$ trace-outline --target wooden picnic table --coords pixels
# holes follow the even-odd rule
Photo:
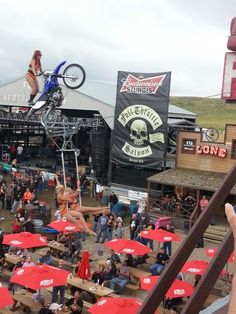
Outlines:
[[[133,267],[127,266],[129,270],[131,276],[139,280],[140,280],[141,277],[144,277],[151,276],[151,273],[141,269]],[[106,264],[106,260],[99,260],[98,262],[97,260],[98,264],[105,266]],[[116,265],[118,269],[121,265],[121,263],[117,263]]]
[[[18,302],[19,303],[24,306],[31,310],[31,309],[39,311],[42,306],[40,303],[36,302],[33,301],[32,297],[32,293],[31,293],[27,291],[23,291],[24,290],[17,292],[17,291],[12,295],[13,301],[14,299],[14,305],[13,303],[12,309],[13,313],[16,309],[17,307]]]
[[[74,287],[78,288],[84,291],[86,291],[95,295],[96,298],[104,297],[109,295],[110,294],[114,293],[114,290],[111,289],[104,286],[98,285],[91,281],[83,280],[80,278],[69,276],[67,280],[67,284]]]
[[[54,251],[64,252],[65,250],[65,245],[56,241],[49,241],[48,243],[48,247],[52,249]]]
[[[43,256],[48,250],[48,248],[49,247],[52,252],[52,255],[57,254],[57,251],[62,252],[66,251],[65,250],[65,248],[64,244],[59,243],[55,241],[54,242],[54,244],[52,243],[53,241],[49,241],[51,242],[48,242],[48,246],[37,251],[38,254],[41,255],[42,255],[42,252],[44,252]],[[97,261],[99,257],[98,256],[96,253],[94,254],[90,254],[89,256],[89,260],[92,261]],[[83,252],[81,250],[80,255],[82,258]]]
[[[126,288],[130,289],[134,291],[135,291],[139,290],[141,285],[140,286],[140,281],[141,277],[146,277],[151,276],[151,273],[138,268],[127,266],[129,270],[131,279],[130,278],[130,282],[126,285]],[[98,260],[97,263],[104,266],[106,265],[106,260]],[[116,265],[118,269],[121,265],[121,263],[117,263]]]
[[[16,255],[17,254],[13,254],[5,253],[5,262],[8,262],[6,263],[10,264],[17,265],[15,264],[21,260],[21,257]]]

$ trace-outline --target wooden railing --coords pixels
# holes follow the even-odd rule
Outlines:
[[[199,204],[197,204],[194,209],[191,215],[190,214],[189,225],[189,230],[190,230],[195,222],[199,216],[200,212]]]
[[[153,314],[163,300],[166,293],[197,244],[210,222],[211,216],[215,209],[222,205],[229,194],[235,182],[236,174],[236,163],[226,176],[218,190],[214,194],[210,201],[207,209],[200,215],[187,236],[183,241],[171,259],[170,263],[165,268],[160,278],[152,290],[148,294],[139,310],[138,314]],[[217,253],[210,262],[208,269],[202,277],[197,286],[193,294],[188,301],[183,309],[182,313],[187,314],[198,314],[202,307],[220,274],[230,255],[233,250],[233,245],[234,247],[232,232],[229,231],[219,249]]]

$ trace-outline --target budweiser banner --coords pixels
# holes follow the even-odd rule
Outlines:
[[[161,168],[166,144],[167,123],[170,85],[170,81],[171,73],[169,72],[151,74],[123,72],[119,71],[118,76],[117,93],[115,115],[115,121],[113,134],[112,157],[112,161],[117,164],[126,165],[134,165],[139,167],[154,168],[156,169]]]

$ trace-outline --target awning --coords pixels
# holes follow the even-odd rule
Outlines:
[[[224,173],[220,173],[205,171],[194,170],[190,169],[179,168],[169,169],[160,173],[154,175],[146,179],[149,182],[156,183],[164,185],[175,186],[179,186],[192,189],[210,191],[215,192],[220,186],[226,174]],[[236,195],[236,184],[233,188],[230,194]]]

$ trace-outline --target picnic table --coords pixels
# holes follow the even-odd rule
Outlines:
[[[136,281],[135,283],[132,281],[132,277],[131,279],[131,281],[125,286],[128,288],[132,290],[139,290],[140,286],[140,280],[142,277],[146,277],[151,276],[151,273],[138,268],[127,266],[129,270],[130,274],[131,278],[132,276]],[[106,260],[99,260],[98,263],[100,265],[105,266],[106,264]],[[116,265],[118,269],[121,265],[121,263],[117,263]]]
[[[61,252],[64,252],[65,250],[65,245],[56,241],[49,241],[48,243],[48,247],[52,249],[53,252],[54,250],[56,254],[57,251]]]
[[[32,297],[32,293],[31,293],[27,291],[27,292],[22,289],[21,291],[16,291],[12,296],[14,303],[12,307],[12,312],[16,311],[18,303],[29,310],[33,309],[35,312],[35,310],[39,311],[42,306],[40,303],[36,302],[33,301]]]
[[[111,289],[104,286],[98,285],[97,286],[94,282],[86,280],[82,280],[81,278],[77,278],[72,276],[69,276],[67,280],[67,284],[76,288],[78,288],[84,291],[86,291],[95,295],[96,298],[104,297],[109,296],[109,295],[114,293],[114,290]]]
[[[57,255],[58,252],[63,252],[65,251],[65,247],[64,244],[54,241],[50,241],[49,243],[48,241],[48,247],[40,249],[40,250],[37,251],[38,254],[42,256],[42,252],[44,253],[43,255],[45,255],[48,250],[48,248],[49,247],[52,252],[52,256]],[[89,260],[92,261],[97,261],[99,257],[96,253],[94,254],[90,254],[89,256]],[[83,252],[81,250],[80,255],[82,258]]]
[[[16,255],[17,254],[13,254],[5,253],[5,261],[6,263],[16,265],[16,263],[20,261],[21,259],[21,257]]]

